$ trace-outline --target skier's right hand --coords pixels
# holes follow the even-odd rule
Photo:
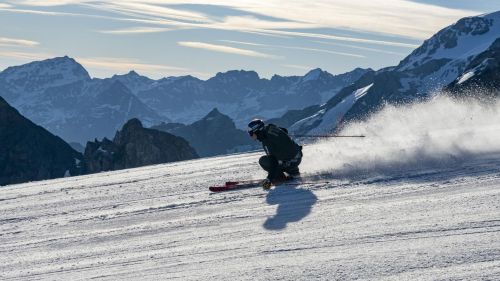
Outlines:
[[[271,180],[270,180],[266,178],[266,179],[262,181],[262,186],[264,190],[269,190],[271,188],[272,184]]]

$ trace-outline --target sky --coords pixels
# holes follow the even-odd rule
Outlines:
[[[500,1],[496,0],[412,0],[289,0],[285,1],[269,0],[194,0],[190,1],[130,0],[0,0],[0,70],[16,65],[66,55],[73,58],[84,66],[92,77],[105,78],[117,74],[125,74],[132,70],[154,79],[172,76],[190,75],[203,79],[208,79],[217,73],[235,69],[254,70],[262,77],[269,78],[275,74],[284,76],[305,74],[310,70],[318,67],[333,74],[340,74],[358,67],[378,69],[396,64],[436,32],[462,18],[500,10]]]

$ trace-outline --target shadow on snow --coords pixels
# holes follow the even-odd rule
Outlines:
[[[311,212],[312,206],[316,203],[317,198],[310,190],[306,189],[297,188],[297,186],[290,186],[284,185],[282,186],[278,186],[268,192],[266,199],[266,202],[271,205],[278,205],[276,213],[274,216],[270,217],[264,222],[263,227],[269,230],[278,230],[285,229],[288,223],[299,221],[307,216]]]

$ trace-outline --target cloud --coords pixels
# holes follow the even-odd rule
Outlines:
[[[274,21],[253,20],[249,17],[226,17],[225,22],[214,21],[220,28],[225,29],[227,24],[233,24],[237,26],[243,25],[253,29],[302,28],[318,27],[344,29],[381,34],[388,34],[418,39],[425,39],[440,29],[463,17],[479,14],[479,12],[448,8],[402,0],[316,0],[313,4],[305,0],[288,1],[285,8],[282,0],[270,0],[266,1],[254,0],[239,1],[227,0],[213,0],[209,2],[205,0],[185,0],[179,1],[171,0],[169,4],[193,4],[219,6],[227,7],[254,15],[260,15],[283,20],[278,22]],[[162,3],[162,0],[150,0],[149,3]]]
[[[132,28],[128,28],[113,30],[104,30],[98,31],[99,33],[108,34],[133,34],[152,33],[169,31],[173,30],[169,28],[153,27],[130,27]]]
[[[299,69],[301,70],[305,70],[309,71],[309,70],[313,69],[313,67],[300,65],[290,64],[282,64],[282,66],[289,68]]]
[[[248,45],[256,46],[261,47],[266,47],[279,48],[288,49],[299,50],[315,52],[329,53],[330,54],[346,56],[360,58],[365,58],[365,56],[358,54],[342,52],[335,51],[322,49],[304,47],[290,46],[281,45],[267,44],[263,44],[247,42],[240,41],[226,40],[218,40],[220,41],[237,44]]]
[[[27,0],[20,3],[32,5],[31,7],[70,4],[78,4],[106,12],[113,12],[117,14],[116,20],[143,20],[178,27],[203,28],[229,30],[268,34],[296,36],[348,41],[349,36],[336,36],[306,32],[305,29],[318,28],[327,28],[349,30],[374,34],[388,34],[396,36],[417,39],[424,39],[429,37],[437,31],[463,17],[479,14],[479,12],[448,8],[403,0],[316,0],[313,4],[305,0],[288,1],[285,8],[282,0],[269,0],[265,1],[255,0],[236,1],[232,0],[174,0],[168,1],[168,7],[164,0],[148,0],[147,2],[138,0],[124,0],[120,1],[112,0],[95,1],[85,0],[65,0],[43,1]],[[209,5],[214,8],[221,7],[221,11],[229,9],[249,13],[245,16],[221,15],[215,16],[189,10],[189,5],[173,5],[176,4]],[[352,38],[351,42],[382,44],[380,41],[363,38]],[[301,29],[301,33],[291,31]],[[270,18],[275,20],[264,20]],[[48,13],[43,11],[39,13]]]
[[[236,30],[240,29],[259,30],[291,29],[305,29],[318,28],[322,27],[322,25],[311,23],[300,22],[291,20],[287,21],[283,21],[265,20],[257,18],[254,16],[226,16],[223,21],[215,22],[213,24],[215,28]]]
[[[31,47],[39,45],[39,42],[28,40],[20,39],[16,39],[10,38],[0,37],[0,46],[14,46]]]
[[[316,43],[329,45],[336,46],[341,46],[350,48],[355,49],[369,51],[373,52],[389,54],[394,55],[403,56],[407,56],[408,54],[409,53],[398,52],[388,51],[383,49],[379,49],[366,47],[362,47],[349,44],[338,43],[319,41],[313,41]]]
[[[17,1],[19,5],[34,6],[38,6],[42,7],[51,6],[58,6],[72,4],[77,4],[82,2],[84,1],[76,0],[23,0],[21,1]]]
[[[80,16],[91,17],[91,15],[79,14],[63,12],[42,11],[41,10],[18,8],[14,8],[13,6],[3,7],[0,4],[0,11],[2,11],[21,14],[33,14],[37,15],[56,16]]]
[[[285,46],[281,46],[277,45],[277,47],[285,48],[289,49],[300,50],[316,52],[320,52],[325,53],[337,55],[346,56],[358,58],[366,58],[364,57],[366,56],[352,53],[341,52],[328,50],[323,49],[311,48],[303,47]]]
[[[51,57],[55,57],[54,55],[46,53],[33,52],[29,52],[9,51],[0,51],[0,57],[3,57],[8,59],[12,59],[21,60],[27,62],[31,61],[32,60],[38,60],[45,59]]]
[[[238,44],[254,46],[267,46],[269,45],[263,44],[250,42],[238,41],[232,40],[228,40],[220,39],[222,40],[217,40],[221,42],[222,42]]]
[[[197,23],[209,23],[213,21],[207,16],[201,13],[187,11],[180,9],[171,8],[159,5],[165,3],[159,3],[156,5],[153,3],[142,3],[139,1],[102,1],[100,2],[94,2],[86,3],[85,5],[92,7],[96,9],[104,10],[108,12],[113,11],[122,15],[154,20],[159,20],[163,19],[176,20],[170,23],[174,24],[178,21]]]
[[[289,31],[277,30],[267,30],[262,32],[266,33],[291,36],[312,38],[319,39],[326,39],[330,40],[351,42],[372,44],[392,46],[409,48],[414,49],[420,45],[391,41],[385,40],[381,40],[365,39],[353,37],[339,36],[323,34],[316,33],[302,32]]]
[[[258,52],[251,50],[232,47],[221,45],[212,44],[200,42],[186,42],[182,41],[177,44],[185,47],[195,48],[224,53],[228,53],[233,54],[245,56],[264,58],[270,58],[275,59],[279,57],[272,55]]]
[[[86,67],[93,68],[105,69],[111,73],[120,72],[127,72],[131,70],[135,70],[139,72],[152,73],[164,72],[165,73],[171,73],[186,72],[189,70],[182,67],[178,67],[158,64],[154,64],[142,63],[137,60],[129,58],[98,57],[92,57],[88,58],[84,57],[81,57],[76,60]]]

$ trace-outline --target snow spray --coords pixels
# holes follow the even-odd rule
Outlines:
[[[428,101],[404,106],[388,105],[365,121],[348,124],[339,134],[352,135],[366,135],[366,138],[349,140],[329,139],[320,141],[306,147],[301,167],[301,171],[307,174],[319,174],[330,173],[348,177],[362,174],[391,173],[398,170],[430,168],[457,165],[471,157],[487,154],[500,152],[500,101],[483,102],[468,100],[458,100],[443,96],[437,96]]]

